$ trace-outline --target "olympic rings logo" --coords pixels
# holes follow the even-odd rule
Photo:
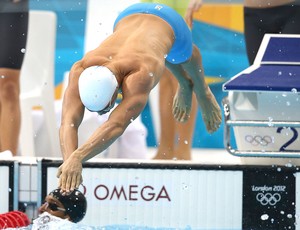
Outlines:
[[[267,135],[262,137],[263,136],[257,135],[253,136],[251,135],[246,135],[245,137],[245,141],[255,146],[259,146],[258,145],[262,146],[266,146],[271,143],[273,142],[272,137],[271,137]]]
[[[270,194],[272,193],[265,193],[267,194],[262,193],[258,193],[256,196],[256,200],[262,204],[260,205],[266,206],[264,205],[269,205],[273,206],[277,204],[281,199],[281,195],[278,193]]]

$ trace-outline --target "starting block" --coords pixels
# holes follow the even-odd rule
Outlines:
[[[300,140],[299,136],[300,130],[300,35],[266,34],[264,37],[253,65],[233,77],[228,81],[223,84],[223,91],[228,92],[228,96],[223,99],[223,104],[225,117],[224,136],[224,144],[228,152],[236,156],[271,157],[285,157],[300,158]],[[230,138],[230,131],[233,129],[237,147],[233,149]]]

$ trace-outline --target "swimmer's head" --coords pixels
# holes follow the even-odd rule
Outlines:
[[[79,86],[79,92],[81,100],[84,106],[89,110],[93,112],[98,112],[100,115],[109,112],[114,105],[115,101],[117,97],[118,89],[118,83],[114,75],[107,67],[101,66],[92,66],[85,69],[80,75],[78,84]]]
[[[51,196],[56,199],[62,204],[64,208],[63,209],[59,209],[57,210],[62,210],[64,209],[65,214],[69,216],[71,221],[75,223],[81,221],[84,217],[86,213],[87,206],[87,202],[85,197],[80,191],[75,189],[73,192],[67,195],[63,195],[60,193],[60,189],[55,189],[49,193],[49,196]]]

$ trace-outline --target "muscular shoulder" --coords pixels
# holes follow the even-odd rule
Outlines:
[[[141,69],[130,74],[125,77],[122,84],[122,88],[123,96],[125,97],[129,96],[144,95],[148,95],[152,89],[157,83],[159,79],[159,76],[157,76],[152,72],[145,68],[141,68]]]

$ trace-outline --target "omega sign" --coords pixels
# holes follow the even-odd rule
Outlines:
[[[153,186],[149,185],[145,185],[143,186],[134,184],[124,185],[120,185],[108,186],[104,184],[100,184],[95,187],[93,192],[96,199],[102,201],[109,200],[132,201],[144,201],[148,202],[153,201],[164,201],[171,202],[171,198],[165,186],[158,187],[154,188]],[[82,185],[84,195],[86,192],[86,186]]]

